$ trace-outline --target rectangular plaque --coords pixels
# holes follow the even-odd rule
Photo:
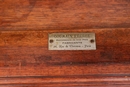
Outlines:
[[[49,45],[49,50],[96,50],[96,46],[95,33],[51,33],[50,35],[49,33],[49,38],[48,43],[49,43],[48,47]]]

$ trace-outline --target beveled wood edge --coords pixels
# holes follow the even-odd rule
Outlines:
[[[9,77],[0,77],[0,85],[16,85],[14,84],[19,85],[17,84],[22,85],[26,85],[30,84],[31,85],[35,84],[39,85],[37,84],[42,85],[49,85],[54,84],[56,85],[61,84],[65,85],[63,84],[68,85],[66,84],[71,85],[69,84],[74,85],[93,85],[91,86],[98,85],[107,85],[105,84],[110,85],[130,85],[130,74],[103,74],[105,75],[101,74],[93,74],[91,75],[85,75],[81,76],[83,75],[75,76],[77,75],[73,76],[25,76]]]

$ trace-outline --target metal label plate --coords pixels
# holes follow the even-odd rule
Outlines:
[[[96,50],[96,46],[95,33],[51,33],[50,35],[49,33],[49,38],[48,42],[49,44],[48,46],[49,50]]]

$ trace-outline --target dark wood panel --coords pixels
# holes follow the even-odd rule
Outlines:
[[[0,30],[34,30],[53,29],[79,29],[83,28],[87,29],[94,28],[129,28],[130,26],[130,1],[128,0],[90,0],[43,0],[1,0],[0,3]]]
[[[75,30],[62,30],[62,32],[93,32],[96,34],[96,41],[97,49],[92,51],[49,51],[48,48],[48,34],[54,32],[61,32],[61,31],[56,30],[36,31],[1,31],[0,38],[1,44],[0,42],[1,49],[0,47],[1,55],[0,55],[2,63],[1,66],[4,66],[4,64],[8,66],[8,64],[13,64],[10,66],[15,66],[16,63],[17,65],[19,60],[20,64],[21,62],[23,66],[29,63],[33,63],[32,64],[36,63],[41,64],[41,63],[47,65],[45,64],[60,65],[69,65],[72,63],[74,64],[72,65],[83,64],[90,64],[104,62],[129,62],[130,60],[130,52],[129,54],[130,46],[130,42],[129,38],[130,34],[130,30],[129,28],[127,29],[95,29],[87,30],[83,29]],[[7,62],[2,62],[4,61],[6,61]],[[5,58],[6,56],[6,60]]]
[[[98,86],[101,85],[99,84],[104,85],[108,84],[114,87],[115,87],[120,84],[121,85],[129,85],[130,62],[130,43],[129,39],[130,33],[130,29],[128,28],[115,28],[113,29],[109,28],[107,28],[102,29],[87,29],[65,30],[55,30],[33,31],[1,31],[0,34],[0,78],[1,76],[0,85],[4,84],[8,85],[10,84],[14,85],[18,84],[22,86],[31,85],[31,86],[35,84],[41,86],[55,86],[59,84],[59,86],[85,86],[89,85],[93,86],[93,84]],[[57,32],[94,32],[96,35],[96,41],[97,49],[92,51],[49,51],[48,48],[48,34],[50,33],[54,33]],[[66,84],[63,82],[66,81]],[[59,83],[56,82],[59,81]]]

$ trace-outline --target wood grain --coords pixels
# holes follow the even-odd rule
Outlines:
[[[0,30],[35,30],[54,29],[81,29],[100,28],[129,28],[130,26],[130,1],[128,0],[90,0],[43,0],[0,0]]]
[[[0,0],[0,87],[129,87],[130,85],[130,39],[130,0],[68,0],[8,0]],[[53,33],[86,33],[91,32],[96,34],[96,43],[97,49],[92,51],[52,51],[48,50],[48,34]]]
[[[102,84],[103,86],[104,82],[104,81],[109,83],[113,85],[117,83],[118,84],[123,83],[120,85],[129,85],[130,62],[130,52],[129,54],[130,47],[130,43],[129,39],[130,33],[130,29],[128,28],[124,29],[114,29],[110,29],[106,28],[108,29],[91,29],[85,30],[87,29],[65,30],[55,30],[33,31],[1,31],[0,34],[0,64],[1,62],[0,77],[4,78],[2,80],[1,78],[0,84],[25,84],[23,83],[30,84],[34,84],[32,83],[41,84],[43,81],[44,87],[50,81],[54,81],[55,84],[65,83],[63,82],[68,80],[68,86],[72,85],[71,86],[80,84],[85,86],[85,84],[87,85],[91,83],[91,82],[96,85]],[[94,32],[96,35],[96,40],[97,50],[93,51],[49,51],[48,48],[48,34],[50,33],[61,32]],[[86,76],[92,77],[88,79],[84,78],[85,76],[88,77]],[[110,80],[114,80],[115,79],[116,83]],[[73,81],[77,81],[78,83],[73,82]],[[83,76],[83,78],[80,78],[80,76]],[[23,81],[22,78],[26,78]],[[59,83],[56,82],[58,79]],[[4,79],[8,80],[7,81],[3,80]],[[50,86],[51,86],[51,82],[50,82]],[[119,80],[118,78],[119,75]],[[48,80],[43,80],[46,79]]]

